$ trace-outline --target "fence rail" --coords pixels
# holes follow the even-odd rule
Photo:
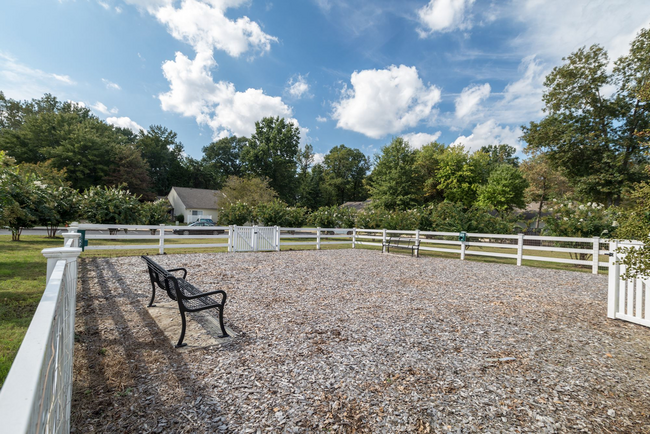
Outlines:
[[[0,393],[0,419],[3,433],[69,433],[70,407],[72,392],[73,355],[74,341],[74,322],[76,301],[77,267],[76,259],[81,252],[75,245],[79,234],[69,233],[64,235],[65,240],[63,248],[46,249],[42,252],[48,259],[46,288]]]
[[[282,227],[277,229],[277,242],[280,247],[300,246],[304,247],[313,246],[317,249],[327,246],[348,244],[352,247],[381,247],[392,236],[411,237],[422,251],[438,252],[457,255],[463,260],[469,255],[513,259],[519,266],[525,261],[534,261],[585,266],[591,266],[594,274],[598,273],[600,267],[609,266],[606,256],[609,249],[609,240],[602,240],[598,237],[589,238],[569,237],[549,237],[536,235],[508,234],[464,233],[465,237],[462,241],[459,232],[445,232],[410,230],[395,230],[352,228],[310,228]],[[74,227],[83,231],[101,231],[84,237],[91,242],[87,250],[108,250],[131,249],[143,250],[156,249],[160,255],[168,249],[225,248],[229,251],[241,251],[246,243],[240,238],[247,227],[226,226],[198,227],[155,225],[111,225],[81,224]],[[128,240],[156,241],[156,244],[132,244],[119,242]],[[201,244],[179,243],[176,240],[197,240],[207,240]],[[109,245],[93,244],[94,240],[115,241]],[[147,233],[133,233],[136,231],[147,231]],[[207,230],[215,233],[206,235]]]

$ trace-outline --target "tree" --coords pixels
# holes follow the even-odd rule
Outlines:
[[[488,154],[481,152],[476,152],[470,155],[462,146],[452,146],[447,148],[441,154],[439,158],[439,166],[436,174],[437,184],[437,188],[440,189],[445,200],[458,203],[462,203],[465,207],[469,208],[476,202],[478,186],[486,182],[489,176],[490,162]]]
[[[477,205],[497,210],[501,214],[506,211],[512,210],[513,207],[523,208],[525,206],[524,193],[528,183],[517,168],[509,164],[504,163],[496,167],[491,173],[486,184],[479,186],[477,191],[478,195],[477,200]]]
[[[419,175],[423,182],[422,188],[425,202],[439,202],[445,199],[439,185],[438,174],[440,167],[440,159],[446,148],[445,145],[437,142],[433,142],[423,146],[417,153],[415,165]]]
[[[543,152],[555,168],[562,168],[578,192],[587,199],[614,204],[618,203],[624,190],[644,177],[643,168],[648,159],[645,153],[647,146],[635,133],[640,130],[646,129],[650,123],[650,113],[638,94],[638,89],[650,79],[650,31],[643,29],[632,42],[629,54],[618,59],[612,72],[608,71],[609,60],[606,51],[598,45],[582,48],[563,59],[566,63],[556,68],[546,77],[544,98],[546,117],[539,122],[532,122],[523,129],[528,152]],[[605,89],[612,86],[617,90],[612,96],[606,96]]]
[[[254,207],[262,203],[267,203],[271,202],[277,197],[277,193],[269,186],[268,180],[260,178],[241,178],[230,176],[221,191],[218,201],[220,208],[226,208],[231,205],[238,202],[246,203]]]
[[[35,173],[27,171],[21,171],[19,167],[5,167],[0,168],[0,188],[2,200],[2,212],[0,216],[0,225],[10,229],[12,234],[12,241],[19,241],[23,229],[33,227],[43,215],[47,215],[50,210],[49,206],[51,202],[48,187]]]
[[[373,207],[381,208],[390,210],[397,209],[405,210],[418,205],[421,200],[420,182],[415,166],[415,151],[401,137],[392,140],[390,144],[381,148],[382,154],[375,156],[375,166],[368,181],[369,190]]]
[[[363,182],[370,167],[369,159],[360,150],[349,148],[343,145],[333,147],[324,158],[323,164],[326,186],[332,190],[335,195],[335,204],[339,205],[349,201],[360,201],[367,199],[367,192],[364,187]]]
[[[498,144],[496,145],[492,145],[482,146],[479,151],[485,153],[489,155],[491,165],[496,166],[503,164],[507,164],[515,167],[519,167],[519,158],[515,156],[517,149],[507,144]]]
[[[214,189],[220,189],[223,185],[229,176],[233,176],[242,177],[241,149],[247,144],[248,139],[244,137],[230,136],[211,143],[203,148],[204,155],[201,161],[204,164],[206,172],[210,173],[215,182]]]
[[[255,132],[241,151],[241,159],[245,173],[251,176],[259,178],[267,178],[270,186],[278,195],[281,199],[290,204],[295,202],[296,173],[297,169],[297,159],[299,152],[300,133],[298,127],[282,118],[276,117],[266,117],[255,123]]]
[[[183,169],[182,162],[184,149],[182,143],[178,142],[176,133],[162,126],[156,125],[151,125],[148,131],[141,130],[138,136],[136,145],[142,154],[143,158],[149,164],[149,175],[152,180],[154,192],[159,195],[164,195],[168,194],[172,186],[182,184],[175,181],[183,179]]]
[[[125,144],[127,145],[114,145],[113,154],[113,160],[109,172],[102,180],[102,184],[109,186],[116,186],[124,184],[133,194],[140,195],[145,200],[154,200],[155,194],[152,190],[152,182],[149,173],[149,167],[147,163],[143,158],[139,150],[133,145]]]
[[[551,199],[558,199],[562,198],[571,191],[568,179],[562,175],[560,171],[552,167],[544,154],[540,154],[534,156],[529,159],[522,162],[520,169],[524,177],[528,183],[528,187],[525,192],[525,202],[539,202],[535,227],[539,229],[539,224],[544,204]]]

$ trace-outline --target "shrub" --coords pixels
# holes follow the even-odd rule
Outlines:
[[[243,225],[254,220],[254,208],[248,204],[240,201],[230,204],[226,207],[222,208],[219,214],[218,221],[220,225]]]

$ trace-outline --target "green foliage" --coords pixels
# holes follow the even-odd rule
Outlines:
[[[391,210],[404,210],[416,206],[421,202],[422,196],[418,174],[415,167],[416,153],[403,139],[398,137],[392,140],[390,144],[382,148],[382,154],[375,157],[375,166],[369,179],[369,189],[373,207]]]
[[[446,152],[446,148],[444,144],[435,142],[425,145],[417,152],[415,166],[419,176],[423,181],[422,189],[425,202],[439,202],[445,199],[439,185],[438,174],[440,168],[440,164],[441,156]]]
[[[609,237],[615,229],[617,225],[618,211],[613,208],[607,208],[602,204],[589,202],[585,204],[566,200],[562,201],[554,200],[547,210],[551,214],[543,219],[546,224],[545,234],[553,236],[570,237],[590,237],[594,236]]]
[[[448,148],[440,154],[438,170],[436,174],[437,186],[445,200],[458,203],[462,203],[465,207],[470,207],[476,202],[478,186],[487,181],[489,175],[490,161],[488,153],[478,152],[470,155],[462,146],[453,146]]]
[[[156,125],[151,125],[148,131],[141,130],[137,139],[136,146],[149,166],[149,175],[152,181],[154,191],[159,195],[167,195],[173,186],[187,185],[184,181],[186,177],[185,169],[183,165],[183,145],[178,141],[176,133],[162,126]]]
[[[259,178],[265,178],[269,180],[269,186],[278,193],[279,198],[289,203],[295,203],[296,174],[299,149],[300,133],[298,127],[282,118],[267,117],[255,123],[256,130],[248,142],[241,150],[241,161],[246,174]]]
[[[563,65],[555,68],[545,79],[546,91],[543,98],[546,108],[547,116],[539,122],[531,122],[524,130],[523,140],[528,144],[527,151],[545,153],[553,167],[562,169],[580,195],[588,200],[615,204],[630,185],[646,177],[643,168],[648,159],[646,154],[647,146],[636,133],[650,126],[650,113],[648,105],[643,103],[638,91],[642,85],[650,80],[650,31],[643,29],[632,43],[629,54],[617,60],[613,72],[608,71],[609,61],[606,51],[600,46],[583,47],[566,58]],[[603,91],[606,86],[615,86],[616,92],[610,97],[605,97]]]
[[[490,165],[495,166],[506,164],[515,167],[519,167],[519,158],[515,156],[517,149],[507,144],[498,144],[496,145],[492,145],[482,146],[479,152],[487,153],[489,157]]]
[[[221,225],[244,225],[253,221],[255,215],[253,206],[245,202],[237,201],[220,210],[219,214],[218,223]]]
[[[277,199],[276,199],[269,203],[263,203],[257,206],[255,212],[256,219],[258,223],[264,226],[297,227],[302,227],[305,223],[307,219],[307,209],[300,207],[288,207],[287,204]]]
[[[141,202],[138,217],[138,224],[151,225],[163,224],[168,222],[170,218],[170,213],[171,207],[169,201],[166,199],[161,199],[154,202]]]
[[[508,164],[499,164],[491,173],[486,184],[479,186],[476,204],[489,209],[495,209],[499,212],[502,213],[515,207],[523,208],[525,206],[524,193],[528,186],[528,182],[524,178],[520,170],[513,166]]]
[[[84,191],[81,198],[81,215],[91,223],[98,224],[138,224],[141,207],[137,197],[133,195],[121,185],[117,187],[92,187]]]
[[[23,228],[32,227],[51,212],[51,201],[49,187],[35,174],[28,171],[21,171],[19,167],[1,167],[0,172],[0,191],[2,191],[2,212],[0,216],[0,226],[11,229],[13,241],[19,241]]]
[[[340,205],[349,201],[361,201],[367,199],[367,192],[363,182],[370,167],[369,159],[360,150],[348,148],[344,145],[339,145],[331,149],[327,155],[325,155],[323,163],[325,180],[324,187],[332,193],[332,204]]]
[[[260,204],[272,202],[277,197],[277,193],[269,186],[268,180],[260,178],[241,178],[230,176],[221,191],[221,196],[219,199],[219,207],[225,208],[234,203],[239,202],[244,202],[254,207]]]
[[[216,141],[203,148],[204,155],[201,161],[205,166],[205,171],[209,173],[214,179],[215,184],[213,188],[218,189],[222,188],[228,177],[233,176],[240,177],[244,174],[242,173],[241,152],[243,147],[247,145],[248,139],[244,137],[231,136]]]
[[[309,222],[316,227],[327,228],[352,228],[355,226],[356,218],[356,211],[354,208],[334,206],[322,207],[312,213],[309,217]]]

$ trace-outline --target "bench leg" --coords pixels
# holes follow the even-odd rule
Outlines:
[[[218,309],[219,311],[219,321],[221,329],[222,334],[220,337],[222,338],[229,337],[225,329],[223,319],[223,307],[222,307]]]
[[[182,309],[180,312],[181,313],[182,327],[181,334],[177,344],[176,343],[176,348],[184,347],[188,344],[184,343],[183,342],[184,338],[186,329],[186,320],[185,313]]]
[[[150,302],[148,306],[149,307],[155,307],[154,302],[156,291],[155,284],[152,278],[151,282],[152,286],[152,294]]]

